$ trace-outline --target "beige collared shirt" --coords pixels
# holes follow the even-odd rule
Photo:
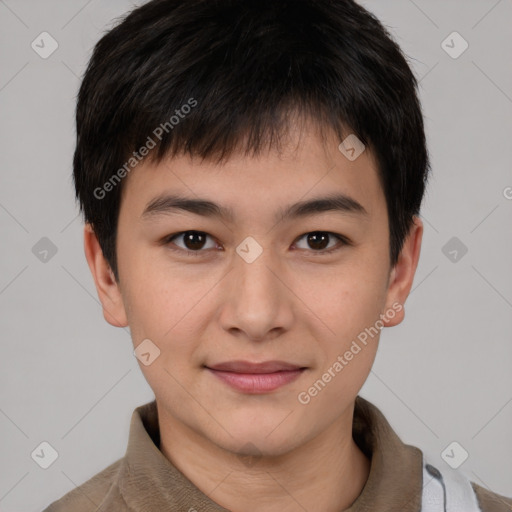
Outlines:
[[[124,456],[84,483],[47,507],[43,512],[104,512],[108,511],[147,512],[230,512],[213,501],[201,491],[162,454],[158,447],[160,440],[156,402],[152,401],[135,409],[132,415],[127,449]],[[422,505],[423,475],[423,454],[418,448],[403,443],[392,429],[382,412],[370,402],[358,395],[354,410],[353,433],[354,440],[371,461],[369,477],[359,496],[346,512],[420,512]],[[471,482],[481,510],[485,512],[512,512],[512,499],[501,496]]]

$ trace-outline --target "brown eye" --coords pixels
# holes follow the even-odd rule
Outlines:
[[[328,246],[330,235],[326,233],[319,232],[315,232],[307,235],[307,242],[313,249],[318,250],[324,250]]]
[[[206,243],[207,239],[212,237],[206,233],[198,231],[188,231],[172,235],[166,239],[166,243],[174,245],[180,248],[175,250],[187,251],[191,253],[203,252],[202,249],[216,248],[214,240],[207,248]],[[182,240],[183,247],[181,246],[174,241],[177,240]]]
[[[302,235],[299,240],[305,239],[307,247],[301,247],[299,248],[309,250],[312,252],[317,252],[323,254],[332,252],[342,247],[339,246],[347,245],[348,243],[345,237],[333,233],[320,231],[316,231]],[[329,244],[333,239],[337,240],[339,244],[329,245]]]

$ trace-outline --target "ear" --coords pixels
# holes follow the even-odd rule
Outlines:
[[[389,327],[397,325],[403,321],[405,314],[405,302],[410,292],[414,278],[419,258],[423,233],[423,223],[419,217],[415,215],[413,224],[405,241],[397,262],[391,271],[390,275],[386,300],[386,306],[381,317],[385,327]],[[386,314],[386,311],[395,313],[391,319],[391,314]]]
[[[125,327],[128,325],[127,318],[121,292],[119,286],[111,269],[104,256],[96,235],[91,225],[87,223],[84,228],[84,248],[87,261],[90,269],[93,276],[99,299],[102,304],[104,317],[107,322],[116,327]]]

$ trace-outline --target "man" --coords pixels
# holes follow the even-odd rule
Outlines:
[[[138,7],[98,42],[83,80],[77,104],[77,145],[74,161],[75,191],[85,216],[84,249],[108,323],[130,329],[135,352],[156,400],[134,410],[126,456],[50,506],[46,511],[75,510],[285,512],[511,510],[512,501],[468,481],[462,474],[430,463],[418,448],[402,444],[378,408],[358,395],[374,363],[381,329],[401,323],[419,258],[423,229],[419,212],[430,168],[416,80],[397,45],[374,16],[351,0],[155,0]]]

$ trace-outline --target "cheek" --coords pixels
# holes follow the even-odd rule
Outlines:
[[[191,362],[202,331],[206,329],[206,325],[211,317],[207,313],[212,309],[208,292],[218,280],[210,275],[200,279],[187,275],[174,269],[164,268],[156,262],[150,262],[141,258],[138,264],[134,264],[132,277],[125,288],[125,304],[128,304],[127,313],[134,347],[147,338],[153,341],[161,351],[159,359],[168,368],[177,368],[185,361]]]
[[[304,280],[294,289],[305,305],[304,310],[311,323],[316,323],[320,331],[329,339],[334,339],[341,342],[357,335],[361,330],[374,324],[377,319],[385,300],[386,275],[375,262],[367,262],[362,258],[355,259],[348,264],[326,270],[323,274],[317,272],[313,280]]]
[[[184,310],[187,303],[187,290],[182,290],[179,281],[160,273],[155,266],[142,261],[138,265],[135,261],[131,271],[127,268],[127,278],[125,283],[123,296],[134,343],[144,338],[159,340],[178,323],[180,318],[185,314]]]
[[[371,370],[376,356],[381,329],[379,319],[381,301],[378,294],[372,286],[357,286],[338,295],[338,305],[330,306],[331,315],[325,319],[333,333],[318,339],[322,340],[323,356],[319,365],[316,369],[309,385],[313,386],[312,393],[318,393],[318,399],[313,400],[320,411],[333,403],[337,403],[341,397],[355,397],[366,380]],[[330,307],[326,302],[325,307]],[[337,413],[333,409],[332,414]]]
[[[198,332],[203,328],[202,323],[207,316],[202,314],[200,299],[203,294],[198,286],[184,286],[183,279],[171,275],[164,279],[155,265],[140,273],[138,278],[132,280],[126,292],[126,299],[129,304],[129,321],[132,341],[135,348],[148,338],[157,348],[158,356],[147,366],[140,361],[139,366],[147,382],[158,397],[165,397],[165,402],[177,407],[189,398],[184,390],[191,387],[190,380],[196,375],[191,373],[191,366],[200,365],[196,352],[200,338]]]

